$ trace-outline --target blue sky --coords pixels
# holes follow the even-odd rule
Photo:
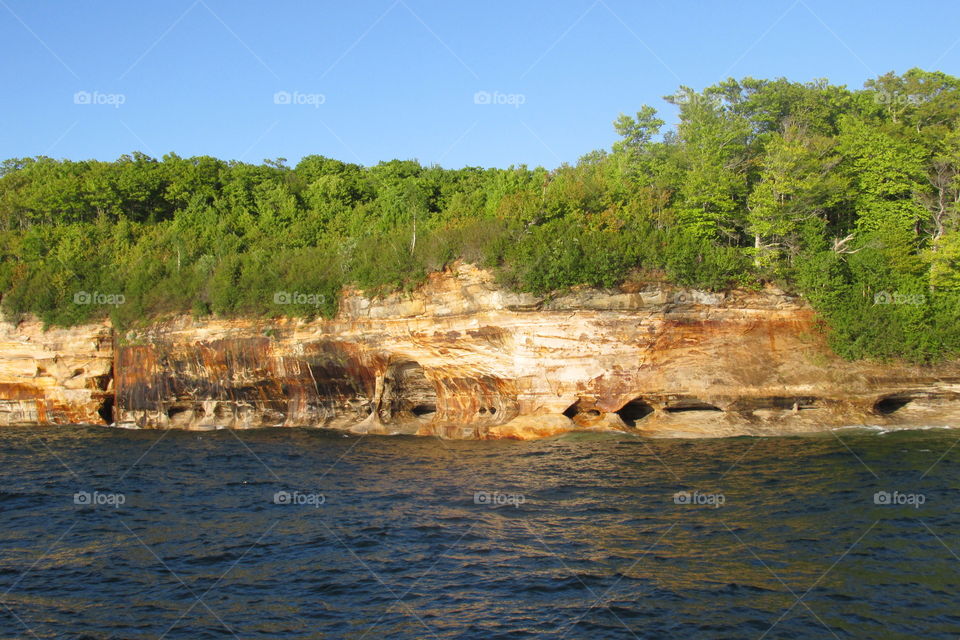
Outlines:
[[[304,155],[319,154],[367,165],[397,157],[450,167],[525,164],[552,167],[614,142],[613,119],[648,102],[674,119],[674,111],[660,99],[682,83],[698,89],[730,76],[783,77],[804,81],[819,77],[857,88],[869,77],[916,66],[960,75],[960,2],[761,1],[489,0],[482,2],[418,0],[307,1],[167,0],[163,2],[0,0],[0,34],[5,62],[1,69],[0,157],[40,156],[110,159],[137,149],[157,157],[169,152],[257,162],[282,156],[292,164]]]

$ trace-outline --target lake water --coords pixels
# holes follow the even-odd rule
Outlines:
[[[960,634],[960,445],[960,432],[851,430],[801,437],[694,440],[645,440],[625,435],[578,433],[538,442],[442,441],[432,438],[355,436],[310,429],[196,432],[128,431],[90,427],[0,429],[0,638],[484,638],[957,638]]]

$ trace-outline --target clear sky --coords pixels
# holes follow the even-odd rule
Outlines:
[[[450,167],[525,164],[552,167],[614,142],[613,120],[620,112],[633,113],[645,102],[663,110],[672,122],[676,114],[661,98],[683,84],[699,89],[730,76],[783,77],[803,81],[823,77],[858,89],[869,76],[917,67],[960,75],[960,1],[767,0],[763,1],[670,0],[360,0],[356,1],[248,0],[0,0],[0,36],[5,60],[0,70],[0,157],[114,158],[137,149],[156,157],[172,151],[184,156],[205,155],[255,162],[283,156],[292,164],[304,155],[319,154],[366,165],[397,157]]]

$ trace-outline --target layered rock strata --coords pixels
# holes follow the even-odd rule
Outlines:
[[[462,264],[453,271],[435,274],[417,292],[370,299],[357,292],[345,292],[335,320],[198,320],[179,316],[115,337],[106,323],[44,332],[35,321],[3,326],[0,330],[0,424],[115,423],[120,426],[193,429],[317,426],[367,433],[434,435],[446,438],[534,438],[576,429],[616,429],[645,435],[686,437],[798,433],[856,424],[907,426],[960,424],[960,363],[928,367],[843,362],[829,351],[810,308],[777,290],[715,294],[656,285],[610,290],[585,289],[551,298],[505,292],[496,286],[490,273]]]

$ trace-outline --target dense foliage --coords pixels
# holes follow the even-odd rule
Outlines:
[[[679,124],[669,131],[651,106],[613,123],[621,137],[611,151],[597,151],[553,171],[526,168],[449,170],[398,159],[368,168],[313,155],[288,168],[282,159],[257,165],[170,154],[159,160],[135,152],[114,162],[53,160],[45,157],[9,160],[0,165],[0,290],[5,314],[35,313],[51,324],[73,324],[109,313],[119,326],[170,312],[229,315],[331,314],[344,284],[375,291],[415,286],[427,273],[460,258],[495,268],[505,286],[541,293],[581,284],[611,286],[629,279],[663,278],[679,284],[717,289],[773,282],[805,295],[825,319],[835,349],[844,356],[930,360],[960,354],[960,78],[916,69],[869,80],[861,91],[819,81],[732,79],[698,92],[685,86],[665,99],[679,109]]]

